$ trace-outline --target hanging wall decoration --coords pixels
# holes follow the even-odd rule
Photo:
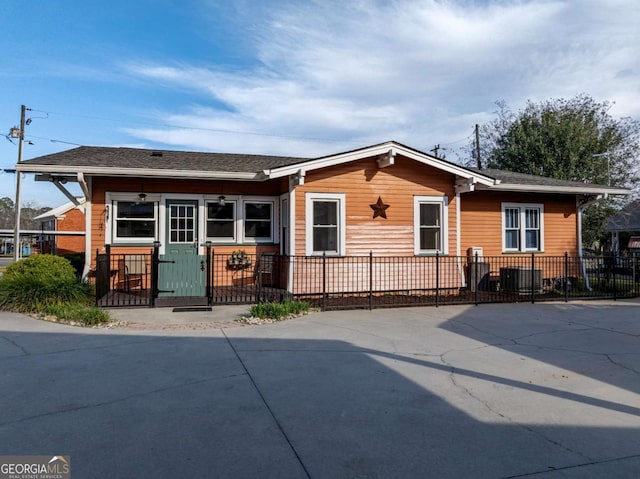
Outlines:
[[[369,204],[372,209],[374,213],[373,214],[373,219],[380,217],[387,219],[386,210],[391,206],[384,203],[379,195],[377,202],[373,204]]]

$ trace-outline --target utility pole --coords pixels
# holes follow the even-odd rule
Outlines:
[[[440,148],[440,145],[439,144],[435,145],[433,149],[429,150],[433,152],[435,157],[438,157],[438,152]]]
[[[477,123],[475,126],[475,132],[476,154],[477,169],[482,169],[481,159],[480,152],[480,147],[479,130],[479,126]]]
[[[20,204],[21,182],[21,172],[16,170],[16,188],[15,211],[14,243],[14,261],[19,261],[21,251],[20,236],[20,224],[21,208]],[[22,162],[23,151],[26,109],[25,105],[21,105],[21,117],[19,133],[18,164]]]

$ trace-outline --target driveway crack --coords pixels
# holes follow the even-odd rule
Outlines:
[[[0,427],[27,422],[33,420],[65,413],[107,406],[123,402],[132,399],[144,397],[163,392],[179,389],[186,387],[205,383],[210,381],[227,379],[246,375],[243,373],[212,377],[190,381],[175,385],[156,389],[148,391],[131,394],[124,397],[120,397],[112,400],[89,404],[85,404],[77,406],[64,408],[24,417],[11,421],[0,423]]]
[[[276,425],[305,474],[307,478],[311,479],[311,475],[294,445],[263,394],[235,347],[224,330],[221,331],[245,372],[258,395],[268,412],[271,416]]]
[[[636,374],[640,374],[640,373],[637,369],[633,368],[614,360],[610,355],[606,353],[602,353],[607,359],[609,362],[616,366],[620,367],[624,369],[632,372]]]
[[[3,339],[18,349],[22,352],[24,356],[30,356],[31,354],[30,352],[25,349],[27,348],[25,348],[13,340],[5,336],[0,336]]]
[[[462,391],[468,396],[479,403],[492,414],[505,420],[511,424],[520,428],[542,439],[547,442],[568,452],[579,456],[588,461],[593,461],[593,459],[581,452],[574,450],[567,446],[555,440],[530,426],[517,421],[505,414],[495,409],[486,401],[474,393],[467,387],[459,383],[456,379],[456,370],[455,366],[447,361],[445,356],[454,350],[450,350],[440,355],[440,361],[450,369],[449,377],[451,382],[454,386]]]
[[[601,460],[561,467],[549,467],[548,469],[526,473],[503,477],[502,479],[515,479],[525,477],[529,477],[541,474],[547,474],[551,472],[566,470],[596,465],[628,460],[633,459],[640,458],[640,454],[634,455]]]
[[[507,337],[501,336],[493,332],[486,330],[484,330],[474,325],[459,319],[452,319],[451,322],[454,323],[458,323],[468,327],[476,331],[486,335],[491,336],[501,341],[508,341],[513,344],[517,344],[515,340]]]

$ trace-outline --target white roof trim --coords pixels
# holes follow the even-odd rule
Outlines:
[[[156,170],[145,168],[125,168],[115,169],[112,167],[79,167],[75,169],[71,169],[67,166],[53,165],[39,165],[17,164],[15,170],[25,173],[80,173],[85,176],[133,177],[144,177],[148,178],[155,177],[167,178],[212,179],[245,180],[261,181],[267,179],[260,173],[208,171],[166,169]]]
[[[304,172],[342,164],[349,162],[379,155],[395,155],[399,153],[404,156],[424,164],[458,176],[464,178],[474,178],[476,182],[490,187],[500,182],[492,178],[469,170],[463,167],[448,163],[431,156],[407,148],[394,142],[388,142],[383,144],[345,153],[339,154],[282,167],[264,170],[264,174],[271,179],[283,177],[296,174],[301,171]]]
[[[79,207],[75,205],[70,201],[33,218],[35,220],[43,220],[49,218],[59,218],[68,212]],[[85,198],[78,197],[77,199],[81,206],[87,202]]]

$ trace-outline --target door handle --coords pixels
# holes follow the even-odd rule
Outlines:
[[[200,266],[201,271],[205,271],[205,262],[206,261],[202,260],[201,259]]]

